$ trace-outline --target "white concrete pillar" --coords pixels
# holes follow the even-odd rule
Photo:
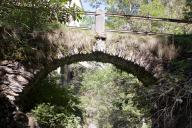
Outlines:
[[[94,48],[93,47],[93,51],[101,51],[105,52],[106,47],[105,44],[106,37],[105,32],[105,11],[101,10],[102,9],[98,9],[96,10],[95,23],[95,30],[96,34],[95,37],[97,40],[97,41]]]
[[[105,11],[101,10],[102,9],[98,9],[96,10],[95,23],[95,31],[98,37],[99,35],[99,37],[102,36],[100,37],[105,37]]]

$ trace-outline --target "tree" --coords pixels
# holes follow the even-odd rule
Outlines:
[[[141,88],[140,84],[136,78],[129,74],[120,71],[110,65],[106,65],[101,69],[97,68],[91,69],[87,69],[82,75],[81,87],[80,90],[81,108],[85,110],[84,117],[85,125],[94,124],[102,128],[106,128],[137,127],[141,127],[142,123],[142,117],[147,117],[150,115],[147,115],[149,108],[142,106],[136,107],[140,99],[148,105],[143,95],[136,95],[137,91],[141,89],[143,93],[145,89]],[[150,126],[150,121],[146,123]]]
[[[135,0],[122,0],[118,1],[114,0],[103,0],[105,1],[97,0],[89,0],[92,6],[96,3],[100,4],[104,4],[106,7],[106,11],[112,13],[128,14],[133,15],[138,15],[158,17],[167,18],[175,18],[182,19],[185,17],[184,16],[189,18],[190,12],[190,2],[187,2],[187,8],[185,6],[185,0],[175,1],[177,0],[139,0],[141,1]],[[174,23],[162,22],[158,21],[154,21],[138,19],[131,19],[128,17],[121,18],[117,17],[109,17],[106,19],[106,23],[108,28],[126,30],[138,31],[142,31],[146,32],[147,31],[161,33],[171,33],[178,34],[187,33],[191,30],[188,28],[192,27],[189,25]],[[185,10],[188,10],[187,13],[183,14],[184,13],[184,8],[186,8]],[[189,1],[191,0],[186,0]]]
[[[69,15],[72,15],[75,20],[79,16],[75,11],[80,9],[76,6],[68,7],[66,5],[68,1],[69,0],[20,0],[16,1],[8,0],[2,0],[0,4],[0,23],[1,27],[3,25],[17,27],[21,27],[29,30],[40,29],[48,24],[53,23],[59,22],[61,23],[65,23],[69,20]]]
[[[184,10],[184,14],[186,19],[191,20],[192,20],[192,0],[186,0],[186,6]]]
[[[22,111],[27,112],[31,112],[32,114],[36,119],[41,128],[81,128],[82,117],[82,113],[81,109],[79,109],[78,105],[80,104],[79,99],[73,92],[69,87],[64,88],[60,88],[60,86],[57,82],[59,78],[57,74],[56,73],[52,73],[45,79],[44,79],[39,83],[33,86],[21,96],[21,99],[19,103],[20,104],[20,108],[22,108]]]

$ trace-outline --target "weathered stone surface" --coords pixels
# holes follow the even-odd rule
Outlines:
[[[18,93],[22,92],[23,91],[23,87],[21,86],[11,85],[10,88],[13,92]]]
[[[10,61],[6,60],[3,61],[2,62],[1,60],[0,65],[4,66],[9,64]]]
[[[18,94],[11,89],[10,88],[5,90],[1,93],[7,94],[5,95],[9,96],[7,95],[11,96],[14,96],[15,97],[19,95],[20,94]]]
[[[25,85],[26,85],[29,83],[28,79],[30,79],[30,81],[33,77],[33,74],[26,70],[22,64],[18,62],[10,61],[5,61],[7,60],[0,62],[0,128],[25,128],[28,124],[28,119],[26,115],[24,113],[18,112],[18,108],[14,105],[14,102],[19,95],[23,90]]]
[[[2,80],[0,82],[1,86],[2,84],[9,85],[11,83],[6,79]]]
[[[5,94],[11,101],[13,101],[15,100],[15,96],[17,96],[23,91],[25,84],[26,86],[29,82],[34,76],[31,72],[27,71],[21,63],[12,61],[2,61],[4,62],[0,62],[0,69],[2,76],[0,78],[0,89],[1,93]]]
[[[16,79],[21,85],[25,85],[29,83],[29,81],[27,79],[20,75],[18,75],[17,74]]]
[[[7,66],[14,69],[18,69],[20,66],[19,62],[12,62],[14,63],[9,63]]]
[[[28,121],[28,126],[31,128],[40,128],[35,117],[30,113],[27,113]]]
[[[33,74],[24,70],[19,70],[20,73],[19,74],[25,78],[29,80],[33,78],[35,76]]]
[[[4,94],[4,101],[0,102],[0,114],[5,113],[5,116],[0,115],[0,128],[16,128],[23,125],[17,123],[20,119],[25,125],[26,120],[25,115],[19,112],[17,114],[17,110],[14,106],[11,110],[12,103],[14,103],[17,96],[24,90],[26,85],[34,83],[43,78],[50,72],[60,66],[65,64],[69,64],[81,61],[96,61],[106,63],[112,63],[117,67],[130,73],[138,77],[138,79],[146,85],[154,84],[157,80],[162,75],[164,70],[163,65],[166,60],[170,60],[174,58],[177,50],[172,44],[161,42],[162,37],[148,36],[140,36],[136,35],[122,34],[106,33],[106,39],[104,42],[103,40],[97,41],[95,38],[95,34],[91,31],[65,30],[55,30],[48,32],[37,32],[33,34],[33,36],[28,43],[31,47],[33,51],[31,57],[32,61],[34,59],[38,66],[32,62],[25,62],[26,65],[16,61],[11,61],[5,60],[0,62],[0,94]],[[4,108],[6,111],[4,113]]]
[[[0,92],[5,90],[9,87],[7,85],[3,84],[1,84],[0,87]]]
[[[14,73],[13,69],[10,68],[6,66],[0,66],[0,70],[10,74],[13,74]]]

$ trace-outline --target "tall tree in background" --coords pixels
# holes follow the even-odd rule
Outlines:
[[[94,8],[96,4],[98,8],[100,4],[104,4],[106,7],[106,12],[117,13],[135,15],[151,16],[155,17],[170,18],[174,18],[181,19],[185,18],[190,19],[192,3],[191,0],[139,0],[118,0],[120,1],[112,0],[103,0],[105,1],[99,0],[86,0],[89,1]],[[176,34],[189,33],[190,31],[189,27],[191,27],[190,25],[186,26],[185,24],[171,23],[166,22],[139,20],[129,19],[129,17],[125,18],[113,17],[108,17],[106,21],[108,29],[109,28],[116,29],[120,29],[136,31],[142,31],[146,32],[146,31],[162,33],[172,33]]]
[[[149,111],[150,109],[148,99],[144,94],[147,93],[145,88],[142,85],[135,77],[130,74],[125,73],[127,72],[122,72],[118,70],[114,67],[110,65],[105,65],[105,68],[86,69],[86,71],[82,74],[82,78],[80,92],[79,96],[81,100],[80,106],[84,109],[84,115],[85,125],[89,125],[87,127],[93,124],[99,128],[129,128],[127,127],[134,128],[140,128],[143,126],[142,119],[146,118],[147,128],[150,126],[150,117]],[[137,105],[141,103],[142,100],[143,105]]]
[[[186,12],[184,14],[186,19],[191,20],[192,20],[192,0],[186,0],[186,6],[184,10]]]

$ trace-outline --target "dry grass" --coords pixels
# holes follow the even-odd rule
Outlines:
[[[164,37],[152,36],[137,35],[129,34],[125,34],[109,33],[107,35],[106,48],[106,52],[109,53],[124,56],[130,52],[132,50],[140,51],[141,52],[148,52],[153,53],[153,55],[160,59],[170,60],[176,57],[178,49],[172,43],[168,42],[168,37]],[[40,41],[45,43],[38,44],[40,48],[46,48],[54,51],[55,53],[55,50],[59,50],[66,54],[87,53],[92,52],[93,48],[94,44],[95,46],[96,41],[94,37],[95,35],[93,31],[83,30],[78,30],[72,29],[71,30],[64,28],[66,29],[60,29],[48,32],[49,33],[42,33],[34,34],[38,36],[34,37],[40,39]]]
[[[158,36],[137,35],[131,34],[123,34],[111,33],[107,35],[106,48],[106,52],[110,54],[117,55],[133,62],[143,67],[145,67],[146,70],[151,72],[152,73],[157,77],[161,76],[164,69],[163,68],[163,63],[168,62],[173,59],[177,56],[178,50],[172,42],[168,42],[168,37]]]
[[[153,56],[158,57],[156,58],[167,60],[171,60],[177,56],[178,49],[177,49],[173,43],[168,42],[168,37],[158,36],[146,36],[142,35],[124,34],[117,34],[111,33],[113,34],[108,35],[107,39],[107,45],[108,51],[109,51],[113,53],[116,51],[118,51],[124,54],[128,54],[129,56],[130,51],[135,51],[135,50],[143,53],[147,53],[148,52],[153,54]],[[111,50],[112,48],[112,51]]]
[[[106,48],[102,51],[111,55],[118,56],[131,61],[143,67],[147,70],[152,72],[158,76],[163,69],[162,63],[167,62],[175,58],[177,55],[178,50],[171,41],[168,41],[168,37],[164,36],[156,36],[138,35],[123,33],[125,34],[119,33],[107,33],[107,39],[104,44]],[[59,29],[44,33],[38,33],[36,37],[34,36],[38,43],[39,51],[43,51],[40,53],[45,53],[45,57],[49,59],[58,59],[62,58],[66,56],[70,56],[75,54],[84,53],[84,54],[94,52],[94,49],[98,43],[95,38],[95,35],[93,31],[83,30],[70,29],[64,28],[66,29]]]
[[[96,42],[94,38],[94,34],[90,31],[75,30],[61,29],[57,29],[59,30],[55,30],[44,33],[45,32],[35,32],[37,33],[33,34],[33,38],[34,38],[39,50],[40,50],[47,54],[47,55],[44,56],[55,58],[53,59],[57,59],[57,57],[61,56],[61,57],[74,54],[83,53],[90,53],[94,44],[94,42]],[[34,39],[33,42],[34,44]]]

